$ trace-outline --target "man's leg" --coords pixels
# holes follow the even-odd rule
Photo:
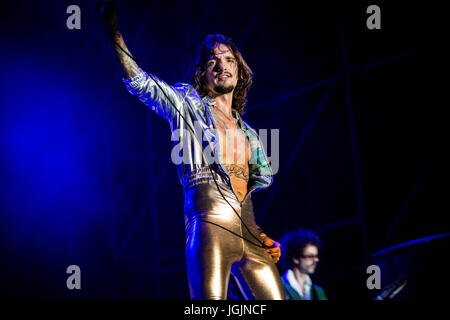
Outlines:
[[[208,223],[196,221],[192,227],[187,243],[186,250],[186,258],[190,291],[192,300],[223,300],[227,298],[228,283],[232,264],[240,258],[242,254],[242,241],[231,233],[216,226]]]
[[[246,247],[244,257],[239,266],[239,270],[241,273],[256,300],[285,300],[285,295],[284,290],[278,270],[275,264],[270,256],[263,248],[257,247],[251,244],[246,244]]]

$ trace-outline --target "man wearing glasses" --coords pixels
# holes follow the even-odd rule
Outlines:
[[[322,287],[312,283],[310,276],[314,273],[319,261],[318,255],[321,244],[320,238],[314,232],[307,230],[300,229],[288,233],[281,239],[282,254],[281,259],[283,268],[286,270],[282,277],[282,282],[284,287],[287,300],[328,300]]]

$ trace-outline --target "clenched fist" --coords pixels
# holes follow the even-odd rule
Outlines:
[[[268,237],[265,235],[263,238],[263,242],[266,247],[266,252],[270,254],[274,262],[276,263],[279,261],[281,254],[281,244]]]

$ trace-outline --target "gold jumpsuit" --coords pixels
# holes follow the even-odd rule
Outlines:
[[[236,213],[237,212],[254,235],[258,235],[254,217],[251,192],[262,188],[266,188],[271,184],[273,174],[257,132],[238,116],[238,124],[249,138],[252,157],[249,162],[250,175],[247,196],[241,204],[231,187],[221,175],[217,181],[228,202],[235,208],[235,212],[225,200],[217,189],[208,165],[216,162],[207,160],[204,156],[206,150],[218,150],[218,136],[210,108],[216,102],[208,96],[200,97],[197,91],[189,84],[178,84],[171,86],[160,79],[141,70],[139,74],[130,79],[122,78],[128,91],[169,122],[174,146],[171,155],[172,160],[176,167],[185,195],[185,204],[184,213],[187,239],[185,253],[186,253],[189,285],[192,299],[226,299],[228,282],[231,268],[233,264],[238,267],[253,294],[255,299],[285,299],[280,276],[276,267],[270,256],[262,247],[250,243],[240,237],[256,241],[248,232]]]
[[[270,255],[260,246],[255,246],[256,241],[250,234],[237,215],[239,213],[243,221],[254,235],[258,235],[257,227],[255,222],[251,194],[247,195],[241,204],[234,193],[224,182],[218,182],[221,192],[235,209],[236,213],[223,198],[214,182],[198,184],[186,190],[184,216],[185,216],[187,241],[186,246],[186,253],[188,276],[191,296],[193,300],[201,299],[211,300],[226,299],[231,268],[233,264],[236,264],[256,300],[281,300],[285,299],[284,291],[278,270]],[[230,232],[231,231],[253,242],[252,244]]]

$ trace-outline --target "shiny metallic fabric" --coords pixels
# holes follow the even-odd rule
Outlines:
[[[187,240],[185,249],[191,299],[195,300],[199,299],[213,300],[226,299],[231,268],[235,263],[256,300],[284,300],[285,296],[280,276],[277,267],[268,253],[258,244],[259,236],[254,217],[251,194],[248,194],[241,204],[235,194],[223,181],[218,181],[219,187],[226,199],[224,199],[214,182],[198,184],[186,190],[184,207],[185,227]],[[238,213],[245,224],[240,221]],[[238,236],[240,236],[252,242],[246,241]],[[231,208],[230,204],[234,207],[235,211]]]
[[[171,155],[176,167],[185,195],[186,251],[189,284],[192,299],[226,299],[231,266],[236,264],[256,299],[284,299],[284,293],[279,273],[269,254],[262,247],[250,243],[239,236],[257,243],[236,214],[239,214],[254,236],[259,236],[255,223],[251,198],[251,192],[263,188],[267,188],[272,182],[273,174],[258,134],[237,114],[238,126],[247,136],[250,142],[249,179],[246,199],[240,204],[232,188],[231,180],[224,167],[219,150],[219,137],[210,107],[215,104],[215,100],[207,96],[201,97],[191,85],[185,84],[168,85],[163,81],[143,71],[131,79],[123,79],[128,91],[136,96],[156,113],[166,119],[170,125],[174,147]],[[222,197],[214,182],[214,178],[218,181],[223,194],[229,203]],[[205,156],[207,150],[214,155],[214,162]],[[213,172],[207,166],[212,164]],[[235,208],[236,212],[231,208],[230,204]]]
[[[210,106],[215,104],[215,100],[207,96],[201,98],[192,85],[181,83],[171,86],[153,75],[151,77],[143,71],[131,79],[122,78],[129,93],[136,96],[156,113],[168,121],[171,129],[174,146],[171,156],[177,167],[177,172],[183,187],[189,187],[192,181],[195,185],[197,180],[212,181],[211,177],[201,175],[208,164],[216,164],[216,170],[227,182],[231,188],[231,182],[224,168],[220,152],[216,152],[219,148],[219,137],[211,111]],[[236,112],[239,127],[248,137],[250,144],[251,156],[249,162],[249,172],[248,193],[262,188],[266,188],[272,183],[273,173],[258,135]],[[204,157],[203,153],[214,154],[213,161]],[[200,172],[200,176],[195,175]]]

